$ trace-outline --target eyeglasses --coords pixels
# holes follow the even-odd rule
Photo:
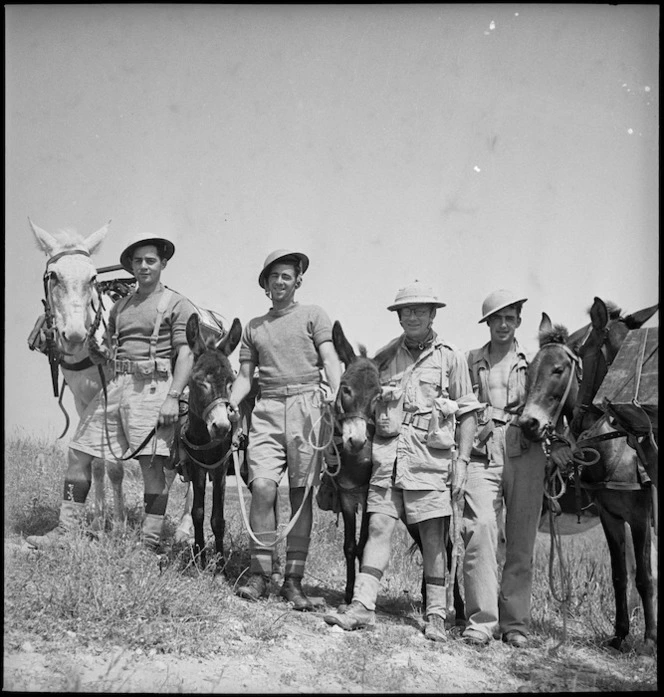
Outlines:
[[[429,308],[425,307],[421,307],[417,308],[404,308],[400,310],[400,316],[403,318],[407,318],[413,315],[420,319],[428,315],[430,312]]]

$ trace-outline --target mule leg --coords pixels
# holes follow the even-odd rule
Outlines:
[[[416,523],[410,525],[406,524],[407,529],[412,538],[422,554],[422,542],[419,527]],[[423,572],[421,585],[422,607],[423,612],[426,607],[426,581],[424,571]]]
[[[192,542],[194,535],[194,528],[192,516],[193,501],[194,497],[192,482],[188,482],[187,490],[183,507],[183,511],[175,533],[175,542]]]
[[[643,605],[645,629],[644,641],[646,650],[651,651],[655,649],[657,640],[657,624],[655,604],[655,587],[652,574],[651,560],[652,544],[652,535],[650,523],[650,491],[643,491],[644,496],[638,498],[631,510],[634,512],[638,511],[639,515],[632,515],[630,523],[636,563],[635,584]],[[637,504],[641,502],[641,507]]]
[[[215,549],[217,557],[216,562],[217,569],[224,566],[224,554],[223,541],[225,530],[224,509],[224,505],[226,481],[226,473],[225,468],[217,468],[214,473],[213,478],[213,493],[212,504],[211,527],[215,540]]]
[[[92,526],[93,530],[102,531],[105,529],[105,516],[106,512],[105,499],[105,465],[104,461],[98,458],[93,458],[91,465],[92,477],[94,484],[94,516]]]
[[[600,492],[597,498],[600,510],[600,519],[608,545],[611,561],[612,577],[615,599],[615,616],[614,637],[607,643],[613,648],[621,650],[624,640],[629,632],[629,616],[627,600],[627,575],[625,541],[625,527],[623,518],[610,512],[606,507],[605,492]]]
[[[197,466],[191,468],[191,483],[193,491],[192,519],[194,530],[194,555],[198,562],[201,568],[205,568],[206,562],[204,528],[204,511],[207,473],[205,469]]]
[[[358,546],[356,540],[356,521],[355,506],[353,500],[349,500],[344,494],[340,492],[340,500],[344,525],[344,555],[346,563],[346,583],[344,600],[347,605],[352,601],[356,572],[356,559],[358,555]]]
[[[453,602],[455,614],[455,624],[458,626],[465,626],[465,603],[460,591],[459,576],[462,565],[460,559],[457,559],[457,566],[453,578],[449,578],[453,583]],[[453,542],[450,536],[447,542],[446,552],[447,556],[447,564],[448,572],[452,572],[451,566],[452,564]]]
[[[114,460],[110,460],[105,463],[107,473],[113,489],[113,519],[114,525],[124,528],[126,521],[126,517],[124,504],[123,489],[124,467],[122,461]]]

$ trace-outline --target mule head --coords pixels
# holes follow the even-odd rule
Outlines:
[[[527,390],[527,399],[518,422],[527,438],[534,441],[541,441],[547,434],[548,430],[555,427],[562,415],[571,418],[577,397],[580,374],[580,362],[578,356],[566,345],[570,335],[564,326],[553,324],[547,314],[543,312],[540,327],[540,349],[528,367]]]
[[[344,450],[349,453],[359,453],[372,436],[373,414],[377,398],[380,393],[379,373],[376,364],[366,356],[366,349],[360,345],[360,356],[356,355],[352,347],[346,338],[340,324],[337,320],[333,326],[333,342],[338,355],[345,368],[340,380],[340,384],[335,406],[336,417],[341,427],[342,442]]]
[[[231,427],[227,410],[228,399],[235,374],[228,357],[240,341],[242,330],[240,321],[235,317],[229,331],[220,338],[210,335],[203,335],[198,314],[194,313],[189,317],[186,327],[187,342],[194,355],[194,363],[189,380],[189,413],[205,423],[211,439],[219,439],[230,433]]]
[[[71,231],[61,231],[54,235],[37,226],[28,219],[37,242],[48,258],[44,278],[44,292],[49,311],[52,315],[61,350],[66,354],[71,355],[83,349],[88,330],[94,320],[95,312],[93,305],[99,302],[96,285],[97,270],[90,256],[98,250],[106,235],[110,222],[86,238]]]
[[[623,317],[620,308],[614,304],[595,297],[589,312],[591,321],[582,337],[578,342],[578,352],[582,360],[583,374],[577,401],[577,414],[579,419],[592,408],[592,400],[597,393],[608,370],[629,331],[640,328],[646,322],[658,311],[658,304]]]

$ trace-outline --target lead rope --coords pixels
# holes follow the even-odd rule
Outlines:
[[[307,477],[307,482],[305,488],[305,492],[300,506],[297,511],[292,517],[285,529],[276,535],[274,542],[269,547],[276,547],[280,542],[284,540],[291,531],[299,518],[308,499],[311,494],[316,470],[313,458]],[[262,547],[266,546],[264,541],[259,540],[255,535],[252,529],[246,509],[243,492],[240,482],[241,477],[239,473],[241,465],[238,453],[240,450],[239,444],[238,447],[233,449],[234,464],[236,476],[236,483],[243,522],[246,530],[249,536],[258,546]],[[310,443],[315,450],[321,450],[325,448],[314,445],[311,439],[316,426],[323,417],[326,412],[332,408],[328,405],[323,407],[321,415],[313,424],[308,438]],[[242,426],[237,426],[234,430],[233,441],[239,442],[244,436]],[[325,447],[329,446],[329,442],[324,446]]]
[[[561,486],[561,493],[551,495],[548,491],[545,484],[545,494],[550,502],[548,509],[550,540],[550,548],[548,569],[549,573],[549,586],[553,599],[560,603],[563,615],[563,628],[561,638],[558,644],[551,649],[554,653],[567,641],[567,619],[568,607],[571,596],[571,582],[563,559],[561,538],[557,522],[557,516],[560,509],[557,499],[561,497],[567,488],[558,467],[554,475],[548,475],[546,484],[552,483],[553,478],[557,473]],[[547,461],[547,471],[551,470],[551,448],[552,440],[548,434],[542,445]],[[555,573],[554,569],[556,552],[558,557],[561,588],[559,593],[555,586],[554,577]]]

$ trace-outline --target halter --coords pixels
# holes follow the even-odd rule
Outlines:
[[[564,393],[556,410],[555,416],[549,424],[553,430],[560,419],[571,389],[575,377],[580,384],[582,377],[582,369],[580,359],[571,349],[564,344],[555,342],[542,345],[541,350],[552,346],[562,348],[571,360],[574,370],[570,369],[570,375]]]
[[[73,249],[60,252],[49,258],[46,263],[46,267],[43,277],[44,298],[42,302],[45,312],[45,318],[46,354],[49,360],[54,396],[61,396],[62,390],[58,391],[58,368],[61,366],[67,369],[78,371],[88,368],[93,365],[89,358],[75,363],[68,363],[62,358],[63,352],[58,349],[57,343],[58,331],[55,325],[53,310],[51,304],[49,283],[54,273],[48,268],[62,257],[73,255],[82,255],[90,258],[90,254],[87,250]],[[95,278],[94,283],[99,299],[99,305],[95,311],[94,328],[98,327],[103,307],[100,290]]]

